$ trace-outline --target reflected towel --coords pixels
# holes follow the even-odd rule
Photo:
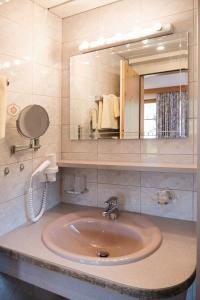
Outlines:
[[[102,129],[101,128],[102,116],[103,104],[103,100],[100,100],[98,103],[98,130]]]
[[[102,114],[101,125],[101,129],[118,129],[119,127],[118,116],[119,118],[119,98],[114,95],[110,94],[111,95],[103,95],[103,105]]]
[[[92,109],[91,114],[92,129],[92,130],[96,130],[97,126],[97,110],[96,109]]]
[[[6,115],[7,97],[7,81],[6,77],[5,77],[1,75],[0,78],[0,139],[4,138],[5,137],[6,121]]]
[[[114,117],[116,118],[120,117],[120,101],[119,97],[117,97],[114,95],[112,95],[113,97],[114,112]]]

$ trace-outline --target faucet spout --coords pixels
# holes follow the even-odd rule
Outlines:
[[[113,196],[114,197],[111,197],[107,200],[105,201],[106,207],[104,211],[102,212],[102,216],[106,217],[107,215],[110,219],[114,220],[118,218],[119,214],[119,202],[118,198]]]

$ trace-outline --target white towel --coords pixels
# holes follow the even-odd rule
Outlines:
[[[103,95],[103,105],[101,123],[101,129],[118,129],[119,127],[119,123],[118,119],[119,115],[119,98],[112,94],[108,95]]]
[[[101,128],[102,116],[103,104],[103,100],[100,100],[98,103],[98,130],[102,129]]]
[[[116,95],[112,95],[113,99],[114,111],[114,117],[116,118],[120,117],[120,98],[115,96]]]
[[[6,115],[7,97],[7,81],[6,77],[5,77],[1,75],[0,78],[0,139],[4,138],[5,137],[6,121]]]
[[[95,130],[96,130],[97,126],[97,110],[96,109],[92,109],[91,114],[92,129]]]

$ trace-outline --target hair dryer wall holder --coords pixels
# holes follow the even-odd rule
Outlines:
[[[86,187],[84,190],[80,192],[73,190],[69,190],[65,191],[65,194],[76,195],[81,195],[89,192],[89,191]]]

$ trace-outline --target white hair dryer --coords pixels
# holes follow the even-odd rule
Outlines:
[[[44,213],[46,206],[47,196],[48,186],[48,182],[55,182],[56,180],[56,174],[58,171],[58,167],[56,163],[56,158],[55,154],[50,154],[47,156],[47,160],[44,161],[32,174],[30,180],[27,203],[27,211],[29,219],[33,222],[37,222],[42,216]],[[41,209],[36,217],[34,213],[33,202],[33,178],[36,176],[40,176],[40,181],[45,183],[45,188],[43,192],[42,199]]]

